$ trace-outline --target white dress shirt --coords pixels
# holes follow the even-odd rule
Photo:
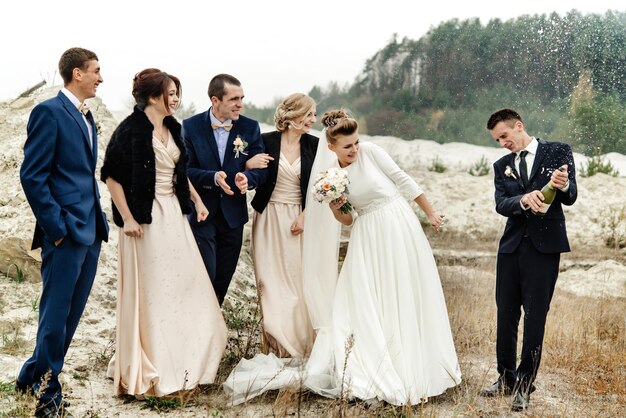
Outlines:
[[[78,110],[81,104],[80,100],[73,95],[69,90],[64,87],[61,90],[62,93],[65,94],[68,99],[75,105]],[[93,148],[93,129],[91,123],[87,119],[85,115],[81,111],[81,115],[87,127],[89,135],[89,142],[91,147]]]

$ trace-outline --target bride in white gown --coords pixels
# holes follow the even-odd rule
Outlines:
[[[316,204],[308,205],[305,221],[305,289],[312,320],[318,332],[310,357],[305,364],[292,364],[272,356],[258,355],[250,360],[242,360],[224,383],[225,389],[234,404],[243,402],[266,391],[291,385],[302,386],[325,396],[383,400],[394,405],[415,405],[460,383],[461,375],[452,337],[443,293],[433,254],[418,219],[406,199],[414,200],[424,212],[433,227],[439,229],[443,223],[443,216],[436,213],[417,184],[379,147],[371,143],[359,143],[357,122],[342,109],[325,113],[322,119],[328,143],[336,158],[318,158],[324,151],[318,150],[316,164],[319,171],[337,164],[348,172],[350,194],[330,203],[331,210],[320,211],[313,208]],[[352,227],[348,251],[334,289],[338,235],[337,228],[326,226],[330,212],[338,221]],[[358,215],[341,213],[340,208],[348,200]],[[327,167],[319,167],[321,162],[327,160]]]

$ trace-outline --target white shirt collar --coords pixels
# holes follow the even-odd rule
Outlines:
[[[531,141],[524,150],[529,152],[530,154],[535,155],[536,155],[538,147],[538,142],[536,138],[535,137],[531,137]],[[518,158],[520,154],[522,150],[521,150],[516,154]]]
[[[228,119],[223,122],[220,121],[213,115],[212,110],[212,106],[209,110],[210,121],[211,123],[224,124],[232,124],[232,120],[230,119]]]
[[[76,107],[77,108],[79,107],[81,103],[79,99],[72,93],[67,89],[64,86],[61,90],[62,93],[66,95],[66,96]]]

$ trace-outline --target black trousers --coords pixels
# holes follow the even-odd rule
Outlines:
[[[509,384],[516,382],[523,388],[528,388],[535,379],[540,363],[546,319],[559,270],[560,254],[544,254],[537,251],[528,237],[522,239],[520,245],[514,253],[509,254],[499,253],[497,260],[496,284],[497,324],[497,368],[500,375]],[[523,338],[520,364],[516,366],[518,328],[522,308],[524,312]]]

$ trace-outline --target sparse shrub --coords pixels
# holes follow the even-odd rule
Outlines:
[[[483,155],[480,159],[473,164],[468,171],[470,175],[475,176],[484,176],[490,174],[490,166],[487,158]]]
[[[115,352],[115,340],[109,340],[107,344],[102,346],[98,349],[92,349],[89,358],[89,362],[98,369],[102,369],[106,370],[110,361],[110,360]]]
[[[223,313],[226,324],[230,332],[226,349],[217,375],[228,374],[233,366],[237,364],[242,358],[252,358],[259,350],[260,332],[260,326],[259,309],[255,299],[252,299],[243,303],[238,301],[234,303],[226,302],[223,307]]]
[[[155,411],[159,413],[163,412],[167,412],[172,410],[181,408],[182,407],[181,403],[177,400],[173,399],[162,398],[152,397],[147,397],[145,400],[145,404],[144,408],[150,409]]]
[[[2,352],[10,355],[14,355],[21,354],[25,350],[27,343],[25,339],[21,335],[21,326],[17,323],[10,323],[7,328],[3,327],[1,331],[2,347]]]
[[[615,169],[610,161],[605,161],[604,157],[598,154],[596,154],[589,159],[587,165],[583,165],[581,168],[580,173],[582,177],[590,177],[598,173],[603,173],[615,177],[619,175],[618,169]]]
[[[224,317],[227,327],[232,330],[239,331],[246,330],[251,324],[251,322],[258,323],[256,306],[251,306],[238,301],[237,302],[224,304]]]
[[[617,249],[626,247],[626,206],[622,207],[623,208],[611,207],[607,208],[601,213],[599,221],[602,228],[602,237],[606,246]]]
[[[25,282],[28,277],[28,274],[19,266],[15,263],[14,263],[10,265],[9,266],[7,270],[6,276],[8,279],[17,283],[21,283]],[[12,276],[11,273],[11,268],[14,267],[15,272]]]
[[[86,386],[86,384],[89,378],[89,372],[86,367],[82,366],[84,367],[78,367],[71,371],[70,374],[71,375],[73,379],[77,381],[79,385],[84,386]]]
[[[445,166],[438,156],[436,156],[433,160],[431,164],[428,168],[429,171],[433,171],[439,173],[443,173],[447,170]]]
[[[0,418],[29,418],[33,416],[34,407],[36,402],[35,397],[31,394],[22,394],[14,392],[14,383],[10,382],[0,382]]]
[[[9,395],[9,394],[13,394],[14,390],[14,384],[11,382],[0,381],[0,394]]]

